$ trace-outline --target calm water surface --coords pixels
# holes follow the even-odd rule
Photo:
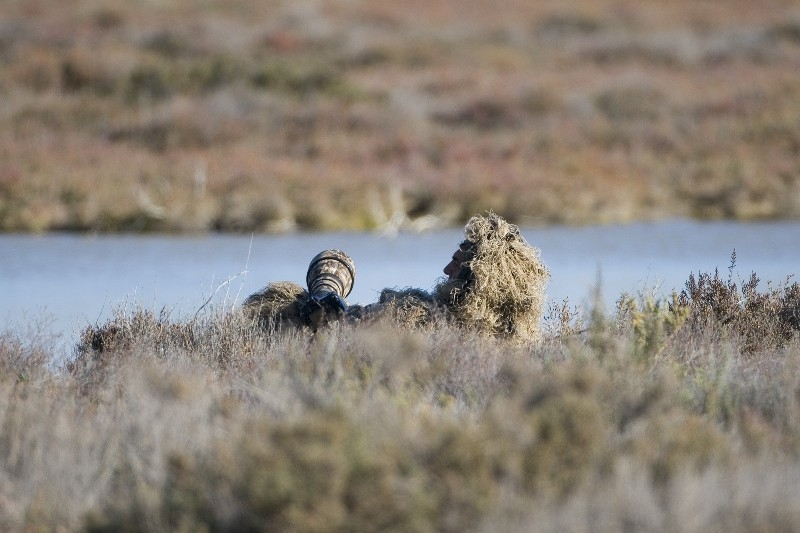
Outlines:
[[[303,284],[308,261],[324,248],[340,248],[351,254],[357,266],[356,282],[349,303],[375,302],[382,287],[432,287],[463,234],[458,229],[424,234],[401,234],[393,237],[346,233],[270,236],[152,236],[0,235],[0,330],[24,330],[32,325],[45,327],[71,345],[82,327],[109,319],[113,310],[136,305],[159,311],[166,308],[174,319],[191,316],[210,299],[210,307],[234,306],[270,281],[290,280]],[[737,263],[733,279],[746,279],[753,270],[765,282],[781,283],[800,266],[800,222],[745,223],[673,221],[602,227],[570,228],[522,228],[527,240],[541,249],[542,257],[552,273],[547,300],[560,302],[567,297],[575,305],[585,304],[599,280],[605,304],[611,306],[621,292],[668,294],[673,289],[680,290],[691,272],[712,272],[717,267],[726,276],[732,250],[736,249]]]

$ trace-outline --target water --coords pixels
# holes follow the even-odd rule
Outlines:
[[[174,319],[191,317],[208,302],[208,308],[232,307],[270,281],[289,280],[305,285],[304,277],[309,260],[324,248],[340,248],[351,254],[357,266],[356,282],[349,303],[373,303],[383,287],[432,287],[463,234],[458,229],[424,234],[401,234],[394,237],[347,233],[270,236],[158,236],[0,235],[0,330],[45,327],[62,339],[64,346],[72,345],[82,327],[107,320],[115,308],[140,306],[158,311],[166,309]],[[523,236],[542,251],[542,258],[552,272],[547,301],[585,305],[599,280],[605,305],[611,306],[621,292],[667,294],[674,289],[681,290],[691,272],[712,272],[716,267],[726,277],[732,251],[736,249],[737,263],[733,278],[739,282],[754,270],[762,280],[761,288],[784,281],[800,264],[800,222],[753,223],[670,221],[603,227],[569,228],[523,228]]]

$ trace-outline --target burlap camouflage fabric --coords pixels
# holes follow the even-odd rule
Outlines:
[[[457,279],[440,281],[430,292],[419,289],[383,289],[378,302],[367,306],[351,305],[344,317],[348,322],[365,323],[383,319],[391,319],[404,326],[425,327],[442,321],[485,334],[526,342],[539,340],[541,332],[541,320],[549,272],[540,259],[539,251],[525,241],[516,225],[509,223],[494,213],[484,216],[475,216],[465,225],[465,241],[460,248],[468,252]],[[287,326],[300,327],[304,322],[299,313],[310,294],[297,284],[282,282],[271,284],[262,291],[251,296],[245,303],[245,311],[265,325],[277,329]]]

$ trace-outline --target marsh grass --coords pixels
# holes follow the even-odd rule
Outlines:
[[[734,283],[703,274],[688,281],[686,293],[664,301],[626,296],[612,313],[553,306],[540,343],[528,345],[466,332],[443,323],[421,330],[383,320],[370,327],[336,326],[316,333],[271,330],[235,311],[205,310],[191,320],[172,320],[168,314],[138,309],[121,310],[106,322],[85,328],[68,365],[52,369],[46,339],[11,331],[0,335],[0,525],[7,531],[229,531],[292,530],[315,531],[617,531],[624,528],[658,531],[709,531],[795,530],[800,516],[797,498],[800,445],[800,348],[794,321],[789,335],[779,325],[785,315],[768,305],[747,305]],[[783,290],[747,288],[748,300],[794,303],[795,287]],[[754,343],[750,325],[770,325],[777,333]],[[704,298],[708,292],[740,298]],[[723,320],[736,308],[737,320]]]
[[[502,6],[439,0],[400,7],[389,1],[355,2],[180,2],[164,5],[81,0],[67,6],[7,1],[0,4],[0,231],[287,231],[293,229],[370,229],[463,224],[470,215],[490,209],[519,224],[598,223],[672,217],[756,219],[795,218],[800,214],[797,163],[800,86],[794,73],[800,52],[797,14],[789,3],[771,0],[754,5],[743,0],[697,5],[690,2],[576,1],[557,6],[511,0]]]

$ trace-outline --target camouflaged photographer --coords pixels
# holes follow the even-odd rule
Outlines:
[[[550,274],[540,260],[539,251],[525,241],[516,225],[507,222],[496,214],[491,213],[486,216],[473,216],[465,226],[465,237],[444,269],[447,278],[436,284],[432,291],[417,289],[383,289],[377,303],[366,305],[348,305],[345,300],[352,288],[355,278],[355,265],[347,254],[338,250],[325,250],[312,259],[306,278],[308,290],[293,282],[275,282],[246,299],[243,310],[267,329],[279,331],[288,328],[308,328],[314,331],[336,321],[367,323],[381,319],[392,319],[403,325],[422,327],[441,321],[490,335],[501,336],[520,341],[535,341],[539,339],[546,284]]]

